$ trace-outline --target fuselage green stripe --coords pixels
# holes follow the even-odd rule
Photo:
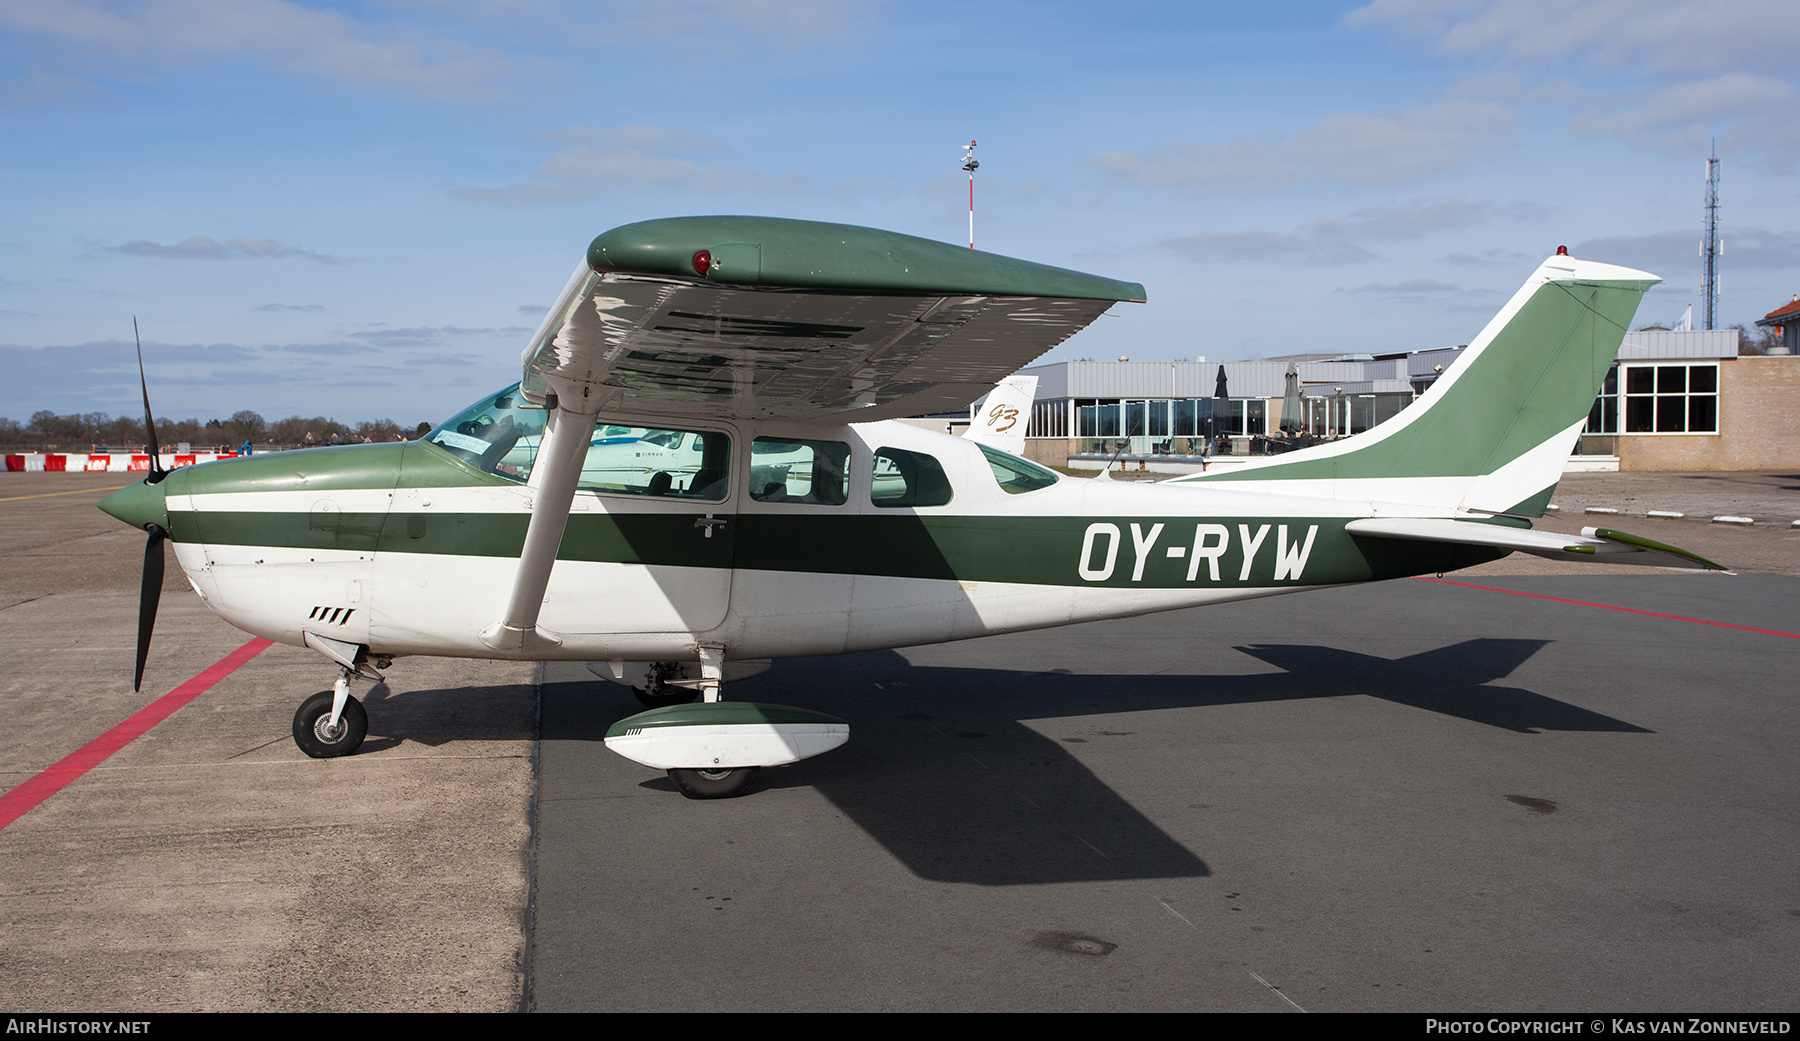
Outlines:
[[[1452,570],[1504,556],[1504,550],[1353,537],[1343,529],[1349,518],[997,517],[734,515],[720,513],[727,524],[711,539],[696,524],[699,514],[571,515],[558,555],[561,560],[1068,586],[1166,588],[1333,584]],[[171,511],[171,533],[179,541],[222,545],[366,553],[416,553],[509,558],[519,556],[529,518],[522,514],[451,513],[327,514],[209,511]]]

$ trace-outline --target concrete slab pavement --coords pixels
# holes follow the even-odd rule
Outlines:
[[[331,670],[311,651],[275,646],[0,833],[0,1006],[38,1011],[377,1010],[505,1011],[518,1008],[522,986],[535,694],[533,665],[406,660],[383,689],[361,685],[372,723],[362,755],[320,762],[302,756],[290,740],[291,716],[303,697],[330,686]],[[207,612],[171,562],[142,694],[130,684],[143,537],[91,508],[116,475],[6,474],[0,488],[0,703],[15,724],[0,735],[0,790],[10,790],[249,639]]]

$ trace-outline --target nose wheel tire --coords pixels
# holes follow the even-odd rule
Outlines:
[[[669,777],[686,797],[693,799],[708,799],[729,798],[742,794],[757,775],[760,767],[748,767],[716,770],[702,769],[671,769],[667,771]]]
[[[336,726],[328,725],[334,696],[332,692],[319,692],[302,703],[293,720],[293,736],[296,744],[303,753],[312,758],[330,758],[350,755],[358,749],[367,734],[367,715],[359,701],[355,697],[348,698]]]

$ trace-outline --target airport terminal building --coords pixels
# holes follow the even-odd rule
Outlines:
[[[1456,347],[1392,354],[1335,356],[1318,354],[1235,362],[1063,362],[1029,367],[1020,374],[1038,377],[1037,394],[1027,430],[1026,456],[1049,465],[1084,465],[1083,457],[1122,458],[1165,468],[1197,468],[1200,455],[1243,457],[1281,450],[1286,374],[1291,363],[1297,371],[1301,390],[1300,428],[1310,440],[1330,440],[1360,433],[1398,414],[1454,364],[1464,348]],[[1594,406],[1585,433],[1571,446],[1572,468],[1638,470],[1734,470],[1800,466],[1800,357],[1739,357],[1736,330],[1630,332]]]

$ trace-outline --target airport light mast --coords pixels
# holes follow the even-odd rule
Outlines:
[[[965,150],[962,167],[968,174],[969,196],[969,225],[968,236],[970,249],[974,249],[974,219],[973,196],[973,174],[980,164],[974,159],[973,153],[977,143],[972,139]]]

